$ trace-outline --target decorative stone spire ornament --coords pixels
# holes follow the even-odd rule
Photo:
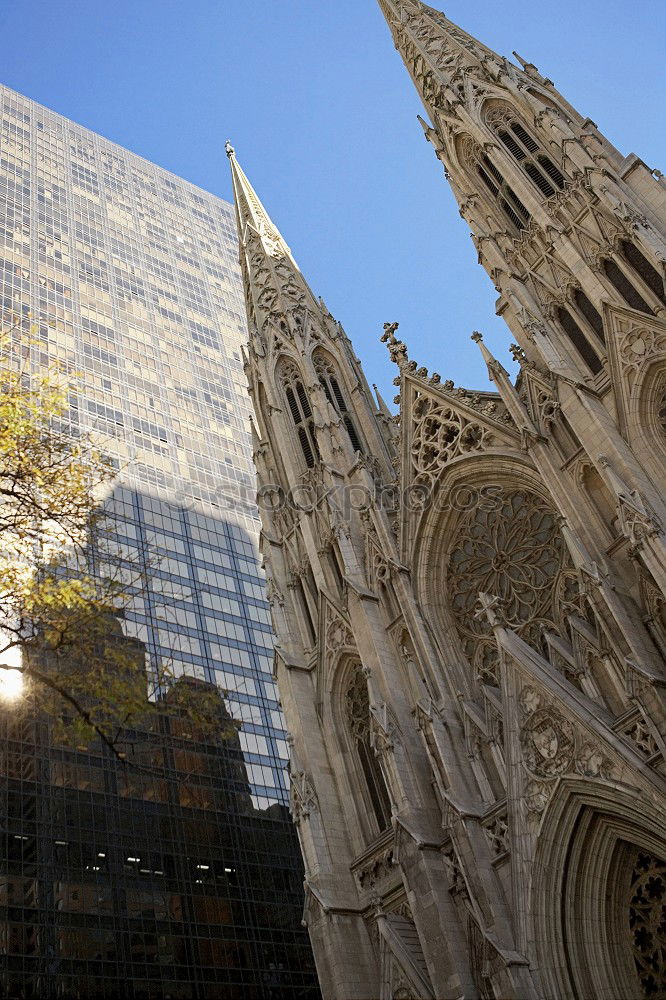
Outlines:
[[[401,370],[411,365],[415,368],[415,363],[409,361],[407,352],[407,348],[403,341],[396,338],[395,333],[399,326],[399,323],[384,323],[384,332],[380,338],[381,342],[386,343],[389,351],[390,358]]]
[[[498,360],[493,356],[484,343],[481,333],[476,331],[471,334],[471,339],[478,344],[487,367],[490,379],[494,382],[500,395],[516,425],[527,440],[533,441],[539,439],[539,434],[512,383],[508,373]]]

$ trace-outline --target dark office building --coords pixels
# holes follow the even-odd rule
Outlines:
[[[0,921],[0,997],[54,997],[293,998],[317,996],[311,952],[300,922],[303,897],[298,841],[288,819],[287,736],[272,672],[273,637],[259,557],[248,399],[241,355],[247,337],[233,206],[7,88],[0,86],[0,300],[5,315],[29,316],[40,332],[30,348],[34,371],[56,361],[77,377],[62,429],[97,436],[121,470],[108,504],[110,538],[118,548],[123,580],[144,579],[124,611],[123,631],[144,643],[149,672],[169,668],[175,677],[192,675],[222,690],[228,713],[243,726],[232,741],[213,746],[179,732],[179,720],[164,715],[158,732],[135,734],[132,757],[143,756],[144,770],[124,766],[107,751],[73,752],[54,745],[43,722],[0,710]],[[12,334],[24,349],[26,332],[19,323]]]
[[[52,744],[47,723],[36,718],[29,706],[0,710],[0,814],[3,818],[0,851],[0,996],[8,998],[207,998],[275,1000],[320,997],[306,931],[301,927],[302,873],[295,832],[284,805],[274,804],[263,810],[254,808],[238,736],[203,741],[167,702],[151,726],[122,734],[129,763],[123,763],[101,744],[83,752]],[[221,730],[229,719],[220,695]]]

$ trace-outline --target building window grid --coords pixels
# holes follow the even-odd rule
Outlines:
[[[212,840],[199,833],[197,851],[187,878],[173,882],[176,841],[171,855],[154,852],[155,827],[133,807],[133,824],[125,822],[127,828],[134,827],[134,835],[109,846],[98,838],[91,851],[88,831],[78,842],[72,839],[71,818],[68,842],[56,841],[53,847],[53,889],[60,904],[46,922],[35,921],[34,904],[41,905],[30,886],[30,868],[23,867],[24,875],[15,875],[13,892],[32,905],[30,930],[22,934],[17,923],[11,950],[23,956],[24,964],[20,972],[30,975],[32,955],[38,943],[31,936],[55,925],[59,935],[54,957],[56,962],[69,956],[68,972],[81,974],[85,961],[91,961],[89,972],[100,975],[98,944],[75,957],[81,941],[89,943],[90,939],[81,936],[85,928],[93,928],[93,942],[105,942],[105,958],[117,965],[104,968],[106,975],[118,974],[127,961],[120,934],[132,933],[126,940],[132,944],[134,962],[131,975],[141,980],[160,980],[165,970],[151,960],[155,955],[155,934],[187,935],[192,944],[200,949],[204,941],[222,936],[227,940],[256,941],[264,944],[270,936],[283,950],[290,940],[278,928],[283,925],[284,910],[276,911],[277,922],[268,935],[247,921],[245,908],[236,910],[241,898],[238,888],[249,872],[248,865],[260,865],[268,860],[274,863],[262,873],[262,900],[277,902],[287,892],[298,893],[298,875],[289,867],[286,855],[280,853],[281,844],[274,847],[274,858],[266,859],[262,843],[253,851],[249,833],[232,841],[245,846],[233,848],[223,832],[224,851],[219,849],[220,833]],[[116,895],[120,892],[127,903],[127,915],[105,914],[109,874],[106,859],[112,856],[122,862],[120,875],[112,876]],[[226,910],[221,920],[215,917],[224,911],[214,908],[215,874],[218,879],[224,870],[223,899],[230,900],[231,912]],[[93,807],[97,796],[62,790],[59,800],[63,805],[75,796],[83,813]],[[174,962],[171,956],[168,978],[189,977],[187,970],[194,956]],[[72,867],[100,857],[100,849],[105,858],[97,863],[98,873],[93,876],[87,871],[82,880]],[[176,888],[192,902],[194,922],[189,921],[181,900],[166,901]],[[251,969],[232,974],[234,979],[247,977],[253,982]],[[207,969],[206,952],[199,952],[199,969]],[[206,823],[190,826],[190,834],[206,829]],[[12,822],[26,822],[28,816],[15,813]],[[40,835],[44,838],[53,837],[50,823]],[[83,928],[73,939],[66,928]],[[151,841],[152,859],[142,848]],[[169,830],[161,835],[167,852]],[[137,838],[142,844],[141,856],[137,857]],[[253,895],[244,891],[242,898],[249,902]],[[18,854],[18,858],[31,850],[30,845]],[[64,979],[61,966],[58,977],[60,984]],[[168,806],[169,815],[174,817],[174,806]],[[273,880],[267,878],[269,871],[276,873]],[[131,819],[125,810],[120,818]],[[100,760],[97,767],[109,765]]]
[[[73,202],[73,204],[80,204],[84,211],[84,215],[90,214],[87,210],[89,207],[84,200],[83,202]],[[106,227],[105,223],[101,223],[100,228],[100,238],[103,239],[105,238]],[[91,360],[95,359],[89,359],[86,364],[86,369],[90,374],[91,368]],[[101,172],[99,177],[101,177],[103,172]],[[64,164],[64,157],[63,162]]]

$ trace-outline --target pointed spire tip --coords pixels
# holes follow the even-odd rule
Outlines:
[[[232,158],[235,154],[235,149],[228,138],[225,143],[225,151],[228,158]]]
[[[524,71],[532,70],[538,72],[538,68],[534,64],[520,56],[519,53],[514,50],[513,49],[512,54],[520,64]]]

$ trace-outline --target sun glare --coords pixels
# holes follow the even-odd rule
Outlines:
[[[0,698],[4,701],[15,701],[21,696],[24,686],[24,679],[23,674],[14,669],[0,669]]]

